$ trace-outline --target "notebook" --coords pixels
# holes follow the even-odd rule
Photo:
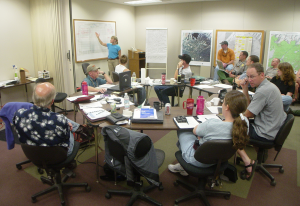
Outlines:
[[[220,70],[228,74],[228,72],[226,72],[226,70],[223,65],[222,61],[218,60],[217,59],[217,64],[219,68],[219,70]]]
[[[127,89],[130,89],[131,87],[131,71],[127,71],[125,72],[119,73],[119,85],[118,85],[108,88],[108,90],[115,91],[123,91]]]

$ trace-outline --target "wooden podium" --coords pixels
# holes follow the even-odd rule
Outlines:
[[[145,68],[145,52],[141,50],[138,50],[133,52],[132,50],[128,50],[129,66],[130,71],[131,69],[131,75],[134,71],[136,74],[136,78],[140,78],[141,74],[140,75],[141,69],[141,68]]]

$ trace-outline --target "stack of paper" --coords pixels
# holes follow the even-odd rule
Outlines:
[[[84,113],[86,114],[89,119],[93,120],[100,119],[98,120],[103,119],[107,116],[111,114],[111,113],[104,109],[100,108],[86,108],[88,109],[83,109]]]
[[[178,123],[175,116],[173,119],[174,121],[178,127],[178,128],[183,129],[191,129],[198,125],[199,124],[193,116],[188,116],[190,117],[186,117],[187,123]]]
[[[219,120],[221,119],[217,116],[215,115],[217,114],[212,114],[208,115],[197,115],[198,119],[198,121],[203,123],[204,122],[208,120],[209,119],[219,119]]]
[[[92,102],[90,103],[80,103],[79,106],[80,109],[95,108],[101,108],[102,106],[103,105],[99,102]]]

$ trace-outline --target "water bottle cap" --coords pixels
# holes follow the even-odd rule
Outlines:
[[[83,81],[82,84],[87,85],[87,82],[85,81]]]

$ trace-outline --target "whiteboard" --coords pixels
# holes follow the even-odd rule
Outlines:
[[[146,63],[167,63],[167,28],[146,28]]]
[[[82,20],[74,19],[73,22],[74,30],[75,52],[76,62],[82,62],[94,60],[104,59],[108,58],[108,48],[100,44],[94,32],[100,33],[100,39],[105,43],[109,43],[112,36],[116,36],[116,22],[112,21],[106,21],[86,20]]]
[[[216,30],[216,34],[215,51],[214,65],[216,65],[216,60],[218,51],[222,48],[221,47],[220,43],[223,41],[228,41],[228,47],[233,50],[234,50],[235,46],[236,37],[240,36],[245,37],[252,37],[252,44],[251,53],[248,55],[256,55],[260,58],[260,63],[262,62],[263,52],[264,46],[263,48],[265,37],[265,31],[261,30]]]

